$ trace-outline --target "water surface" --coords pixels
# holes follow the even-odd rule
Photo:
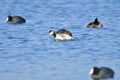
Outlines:
[[[120,18],[119,13],[120,15],[120,9],[119,0],[81,0],[9,0],[11,1],[5,0],[1,0],[0,3],[0,41],[0,76],[1,80],[90,80],[90,75],[88,74],[90,70],[93,66],[104,66],[112,68],[115,72],[115,78],[106,80],[116,80],[120,79],[120,41]],[[60,29],[60,28],[64,28],[71,31],[73,33],[74,39],[71,41],[54,41],[53,37],[47,34],[52,29],[56,31]],[[28,21],[24,24],[17,24],[15,25],[11,24],[7,24],[5,21],[8,15],[18,15],[23,17]],[[104,26],[104,28],[94,29],[85,27],[87,24],[95,19],[97,17]]]

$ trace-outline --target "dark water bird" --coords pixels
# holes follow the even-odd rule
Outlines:
[[[89,23],[87,26],[89,28],[102,28],[103,27],[103,23],[102,25],[98,20],[98,18],[94,18],[96,19],[94,21]]]
[[[111,69],[107,67],[103,67],[97,68],[99,67],[93,67],[90,71],[91,77],[95,80],[97,80],[107,78],[113,78],[114,76],[114,71]]]
[[[49,34],[53,36],[56,40],[69,40],[73,39],[73,36],[71,32],[65,29],[61,29],[56,32],[52,30],[49,31]]]
[[[6,22],[11,24],[20,23],[25,23],[26,21],[23,17],[19,16],[7,16]]]

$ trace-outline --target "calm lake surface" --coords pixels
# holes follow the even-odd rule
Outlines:
[[[120,80],[120,0],[1,0],[0,3],[0,80],[91,80],[89,73],[90,69],[94,66],[99,66],[97,67],[105,66],[110,68],[115,71],[115,78],[106,80]],[[65,28],[73,33],[74,39],[70,41],[55,41],[53,37],[48,34],[49,30],[54,30],[56,31],[62,28]],[[16,15],[24,17],[26,20],[25,24],[6,24],[6,17],[9,15]],[[89,22],[93,21],[97,17],[104,26],[104,28],[88,28],[86,27]]]

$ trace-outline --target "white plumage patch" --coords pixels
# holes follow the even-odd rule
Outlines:
[[[6,21],[7,23],[9,19],[9,18],[7,16]]]
[[[89,74],[93,74],[94,70],[93,68],[92,68],[89,73]]]
[[[56,35],[55,39],[60,40],[70,40],[74,38],[69,35],[65,34],[56,34]]]
[[[49,32],[50,35],[53,35],[54,33],[54,31]]]

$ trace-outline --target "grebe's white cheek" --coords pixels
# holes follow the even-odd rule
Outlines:
[[[93,74],[94,70],[93,68],[92,68],[89,73],[90,75]]]
[[[53,35],[55,33],[52,31],[48,33],[51,35]]]
[[[6,21],[7,23],[9,19],[9,18],[7,16]]]

